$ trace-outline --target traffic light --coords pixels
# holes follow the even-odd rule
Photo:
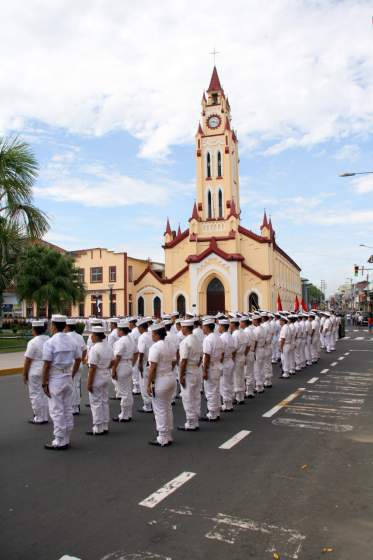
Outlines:
[[[357,276],[358,276],[359,268],[359,266],[358,265],[354,265],[354,275]]]

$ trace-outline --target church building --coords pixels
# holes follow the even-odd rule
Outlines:
[[[221,85],[217,71],[214,67],[208,91],[203,94],[201,118],[195,138],[196,182],[196,199],[189,221],[189,227],[183,231],[173,231],[168,219],[164,235],[165,269],[163,277],[156,273],[150,264],[134,282],[136,290],[137,311],[138,315],[150,315],[177,310],[182,313],[189,311],[198,314],[214,314],[220,311],[247,311],[258,307],[269,310],[275,310],[279,294],[284,309],[293,309],[295,297],[301,298],[300,268],[277,244],[275,231],[265,212],[259,233],[255,233],[241,225],[238,142],[236,133],[232,126],[230,103]]]

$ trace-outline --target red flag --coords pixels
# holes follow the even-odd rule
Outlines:
[[[300,308],[299,301],[297,295],[296,295],[294,303],[294,311],[297,312],[299,311],[299,306]]]
[[[302,298],[301,302],[301,306],[303,310],[303,311],[307,312],[308,310],[307,306],[303,298]]]
[[[312,305],[312,309],[315,310],[317,310],[317,304],[316,303]]]
[[[281,299],[279,294],[278,293],[277,304],[277,311],[283,311]]]

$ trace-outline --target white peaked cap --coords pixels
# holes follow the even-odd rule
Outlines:
[[[150,321],[150,320],[146,318],[143,318],[138,320],[137,325],[138,327],[148,325],[148,324]]]
[[[221,325],[229,325],[230,323],[231,322],[227,319],[222,319],[218,321],[218,324]]]
[[[180,313],[178,311],[174,311],[171,313],[171,317],[179,317]]]
[[[212,316],[211,318],[204,318],[203,321],[203,326],[211,325],[215,324],[215,320]]]
[[[240,318],[238,317],[233,317],[229,319],[230,323],[238,323],[240,322]]]
[[[157,331],[165,328],[165,326],[163,322],[159,322],[161,323],[154,323],[151,327],[151,331]]]
[[[76,325],[78,323],[77,319],[69,318],[67,318],[66,323],[68,325]]]
[[[172,325],[173,324],[171,319],[167,319],[163,321],[164,326],[168,325]]]
[[[195,320],[191,319],[180,320],[181,326],[192,327],[194,326],[194,321]]]
[[[31,323],[32,327],[44,327],[45,325],[45,321],[43,320],[33,320]]]
[[[117,317],[113,317],[109,319],[109,323],[117,323],[121,320]]]
[[[129,321],[125,320],[120,320],[118,323],[117,328],[122,329],[126,328],[129,329]]]
[[[104,333],[105,331],[103,326],[97,325],[91,327],[91,331],[93,334],[98,333]]]
[[[53,314],[55,315],[52,315],[51,321],[56,323],[58,322],[62,323],[66,323],[67,319],[66,315],[57,314]]]
[[[251,321],[251,317],[247,315],[242,315],[240,319],[240,321]]]

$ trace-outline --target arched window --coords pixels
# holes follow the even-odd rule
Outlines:
[[[207,152],[206,163],[206,172],[207,178],[211,178],[211,157],[210,152]]]
[[[219,189],[218,196],[218,204],[219,214],[219,218],[223,218],[223,194],[221,189]]]
[[[207,313],[214,315],[219,312],[225,312],[225,292],[224,287],[221,281],[217,278],[213,278],[210,282],[207,287],[206,293],[207,303]]]
[[[177,310],[179,314],[183,317],[185,316],[186,310],[186,305],[185,298],[184,296],[180,294],[177,299]]]
[[[161,301],[159,297],[157,295],[154,299],[153,304],[153,313],[155,317],[159,318],[161,315]]]
[[[138,299],[138,315],[140,316],[144,316],[144,299],[141,295]]]
[[[255,311],[259,309],[259,303],[258,296],[255,292],[251,292],[249,296],[248,306],[250,312]]]
[[[218,151],[217,156],[217,175],[218,177],[222,177],[222,162],[221,153],[222,152]]]
[[[207,203],[208,201],[208,218],[212,218],[212,197],[210,189],[208,192]]]

